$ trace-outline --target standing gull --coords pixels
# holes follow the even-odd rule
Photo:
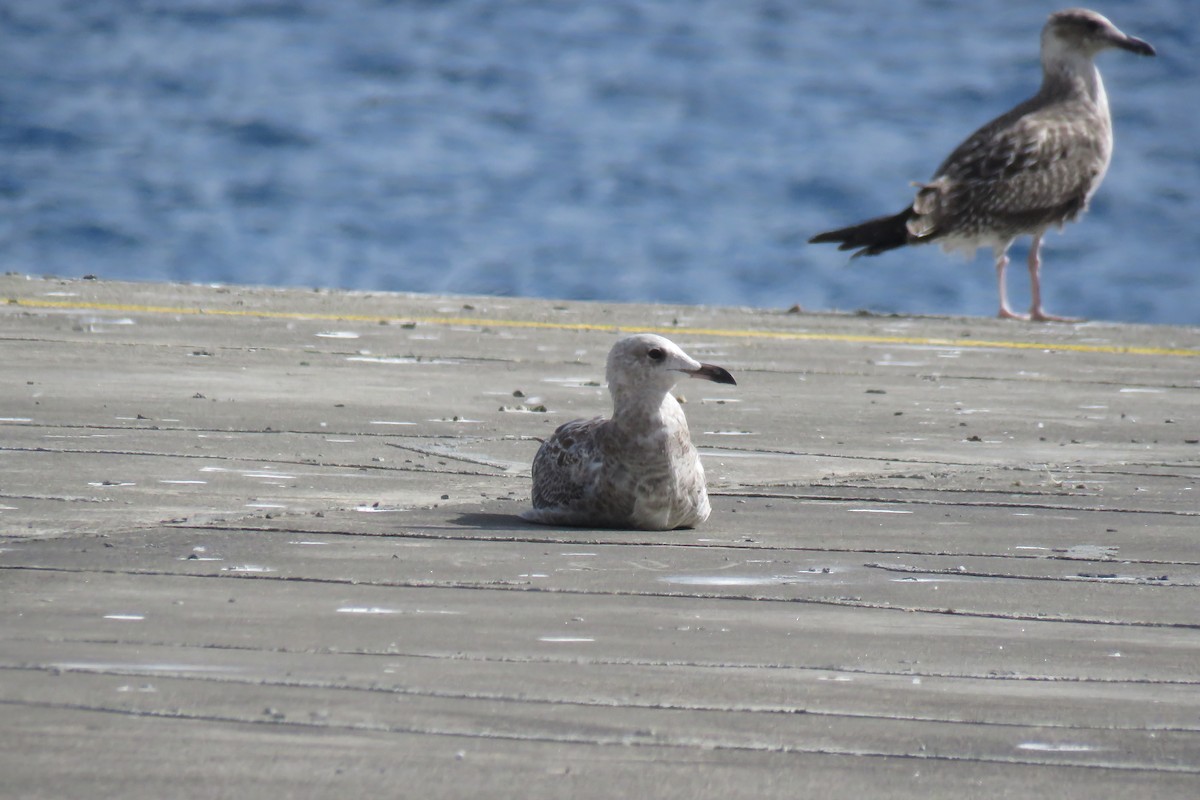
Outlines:
[[[640,334],[618,340],[608,355],[606,377],[614,405],[612,419],[575,420],[562,425],[540,447],[533,462],[533,507],[520,515],[526,520],[540,524],[661,530],[691,527],[707,519],[710,513],[703,469],[691,440],[685,414],[670,391],[682,375],[728,384],[737,383],[726,369],[695,361],[670,340],[651,334]]]
[[[1002,318],[1070,321],[1045,313],[1042,307],[1039,252],[1043,236],[1051,226],[1062,226],[1079,216],[1106,174],[1113,148],[1111,120],[1105,89],[1093,59],[1100,51],[1115,47],[1146,56],[1156,54],[1151,44],[1121,32],[1101,14],[1085,9],[1071,9],[1052,13],[1041,35],[1042,86],[1035,96],[980,128],[952,152],[928,183],[921,184],[912,204],[902,212],[816,235],[809,242],[839,242],[839,250],[861,248],[853,255],[874,255],[906,245],[939,242],[945,251],[960,250],[972,255],[978,247],[991,246],[995,259]],[[1014,313],[1008,305],[1005,277],[1008,247],[1020,235],[1033,236],[1028,261],[1031,284],[1031,309],[1028,316]]]

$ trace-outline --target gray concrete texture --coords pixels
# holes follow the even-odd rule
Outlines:
[[[74,281],[0,277],[0,700],[0,795],[25,798],[102,797],[1017,797],[1200,797],[1200,488],[1200,329],[1099,324],[1037,325],[995,320],[786,313],[760,310]],[[537,440],[566,420],[608,412],[603,360],[619,332],[660,331],[700,359],[730,368],[738,387],[684,381],[678,388],[708,474],[714,514],[701,528],[663,533],[540,527],[521,522]]]

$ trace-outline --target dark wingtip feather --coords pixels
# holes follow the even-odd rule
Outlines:
[[[872,256],[910,244],[907,223],[914,213],[911,206],[898,214],[879,217],[854,225],[817,234],[808,240],[810,244],[837,243],[839,250],[857,250],[851,257]]]

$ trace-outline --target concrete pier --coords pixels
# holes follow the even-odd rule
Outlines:
[[[995,320],[788,313],[747,309],[77,281],[6,275],[0,281],[0,796],[18,798],[117,797],[655,797],[1198,797],[1200,782],[1200,329],[1106,324],[1038,325]],[[702,528],[664,533],[547,528],[521,522],[537,440],[568,419],[609,413],[602,363],[618,332],[660,331],[698,358],[730,368],[738,387],[684,381],[678,388],[709,477],[713,515]]]

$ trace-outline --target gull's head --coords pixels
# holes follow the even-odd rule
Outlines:
[[[725,368],[699,362],[689,356],[677,345],[664,337],[652,334],[638,334],[620,339],[610,351],[607,363],[606,378],[613,393],[640,390],[668,392],[684,375],[725,384],[737,384]]]
[[[1058,61],[1081,57],[1089,60],[1104,49],[1117,48],[1142,55],[1153,56],[1156,50],[1147,42],[1123,33],[1104,16],[1088,9],[1074,8],[1051,13],[1042,34],[1043,61]]]

